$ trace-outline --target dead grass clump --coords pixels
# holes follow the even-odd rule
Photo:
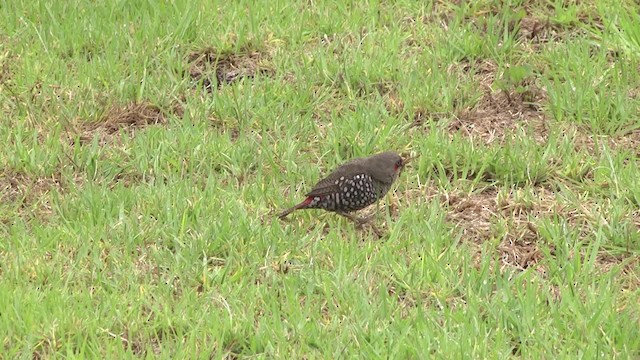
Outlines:
[[[12,65],[16,62],[18,57],[11,52],[8,48],[0,52],[0,83],[4,86],[12,81],[14,75],[14,71],[12,69]],[[5,43],[8,39],[4,36],[0,36],[0,43]]]
[[[428,122],[439,122],[447,119],[447,114],[440,112],[432,112],[427,110],[423,108],[417,108],[413,113],[409,119],[411,122],[407,128],[421,128]]]
[[[4,170],[0,175],[0,204],[14,204],[18,205],[18,216],[35,216],[43,218],[52,213],[52,208],[46,195],[53,191],[62,192],[66,191],[69,187],[77,185],[81,183],[82,179],[79,175],[72,181],[73,185],[63,178],[62,174],[58,172],[46,177],[36,177],[30,176],[24,173],[10,170]],[[8,214],[3,214],[0,218],[2,222],[9,220]]]
[[[104,145],[110,142],[113,136],[117,134],[123,129],[129,132],[133,132],[137,129],[140,129],[150,125],[163,124],[167,122],[165,114],[158,106],[145,102],[140,103],[131,103],[124,106],[113,106],[106,111],[99,121],[85,125],[79,141],[85,143],[91,142],[94,138],[98,137],[100,145]]]
[[[385,107],[388,113],[392,115],[396,115],[402,113],[405,107],[404,103],[396,91],[391,91],[383,95],[383,99]]]
[[[613,255],[608,253],[601,252],[596,258],[596,262],[600,270],[604,273],[618,268],[620,272],[617,277],[620,281],[624,289],[633,291],[640,288],[640,257],[634,256]]]
[[[479,245],[488,240],[496,238],[501,240],[497,248],[502,265],[522,270],[537,264],[543,255],[538,247],[540,237],[534,220],[548,216],[552,216],[562,210],[555,200],[554,194],[549,190],[542,188],[536,188],[530,193],[528,199],[524,200],[523,189],[514,190],[506,195],[501,195],[494,188],[478,193],[468,195],[462,194],[447,194],[441,197],[441,201],[449,208],[446,219],[456,225],[463,238]]]
[[[53,189],[60,189],[63,187],[60,174],[54,174],[49,177],[35,178],[29,176],[23,173],[11,171],[6,171],[0,174],[0,199],[4,202],[19,202],[25,206],[32,203]]]
[[[470,138],[478,138],[488,145],[494,142],[502,143],[511,134],[519,129],[523,129],[530,133],[539,143],[543,143],[548,135],[545,117],[541,110],[541,105],[546,99],[546,92],[537,86],[533,75],[515,79],[513,75],[509,75],[509,69],[505,70],[499,75],[496,63],[488,61],[483,61],[473,65],[466,63],[457,66],[463,66],[465,71],[473,71],[474,81],[485,91],[475,107],[461,110],[449,125],[449,131],[466,133]]]
[[[188,57],[189,67],[189,76],[195,81],[202,81],[203,85],[206,90],[210,91],[223,85],[233,83],[242,79],[251,79],[260,74],[273,74],[273,70],[265,64],[267,57],[264,53],[246,48],[242,49],[237,53],[222,52],[210,47],[199,51],[192,52]]]
[[[600,156],[604,150],[622,151],[630,151],[637,156],[640,156],[640,130],[636,129],[624,133],[613,135],[594,134],[588,127],[583,125],[570,123],[561,124],[563,131],[563,135],[571,139],[575,150],[579,152],[583,151],[594,157]]]
[[[544,277],[547,273],[546,268],[539,263],[544,257],[541,246],[542,240],[554,256],[555,247],[544,239],[538,228],[541,219],[562,219],[572,229],[579,232],[581,238],[589,239],[597,222],[611,222],[597,214],[608,212],[599,205],[582,202],[576,204],[566,203],[558,199],[553,191],[544,187],[537,187],[529,190],[515,189],[508,193],[502,193],[492,188],[482,192],[471,194],[443,194],[440,199],[447,211],[446,220],[454,224],[464,240],[477,249],[474,260],[477,264],[481,264],[484,255],[481,250],[482,244],[489,240],[500,241],[495,249],[500,260],[501,269],[508,268],[522,270],[532,267]],[[596,260],[596,265],[599,271],[606,272],[619,267],[627,288],[634,289],[640,288],[640,274],[637,270],[638,260],[628,255],[611,255],[605,250],[600,250]],[[630,219],[637,228],[640,224],[636,214],[632,214]],[[573,256],[586,257],[582,253]]]
[[[534,50],[545,44],[560,40],[569,37],[577,29],[566,28],[562,25],[555,22],[552,22],[550,18],[542,18],[528,14],[518,21],[513,21],[509,23],[509,31],[517,31],[517,38],[522,41],[524,41],[533,46]]]
[[[491,230],[492,218],[497,215],[497,208],[496,201],[497,191],[493,189],[472,195],[454,194],[443,194],[440,200],[448,209],[446,219],[456,225],[461,233],[463,238],[479,243],[491,237]]]

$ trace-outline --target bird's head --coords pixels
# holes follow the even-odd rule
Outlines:
[[[398,153],[389,151],[387,152],[379,153],[369,158],[370,166],[373,177],[380,181],[387,183],[393,183],[397,178],[408,161],[404,160]]]

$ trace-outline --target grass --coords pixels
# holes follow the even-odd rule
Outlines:
[[[189,1],[157,2],[48,2],[11,0],[0,6],[0,335],[3,358],[390,358],[640,358],[640,225],[638,169],[640,90],[640,14],[632,1],[339,2],[331,1],[266,3]],[[382,238],[337,216],[316,211],[296,212],[287,223],[273,219],[278,211],[295,203],[321,176],[348,159],[390,149],[416,157],[381,205],[375,223],[386,233]]]

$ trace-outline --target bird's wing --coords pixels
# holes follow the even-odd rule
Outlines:
[[[350,162],[343,165],[338,168],[333,172],[318,182],[306,196],[324,196],[329,194],[338,192],[340,188],[340,183],[346,178],[353,176],[353,172],[360,172],[360,166],[356,163]]]
[[[339,179],[341,175],[338,174],[338,171],[335,171],[323,179],[318,182],[306,196],[322,196],[337,192],[339,189],[339,185],[334,182]]]

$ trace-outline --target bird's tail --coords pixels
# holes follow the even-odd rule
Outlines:
[[[284,218],[291,213],[297,210],[306,208],[312,200],[312,198],[310,197],[308,198],[302,202],[278,214],[278,218],[282,219]]]

